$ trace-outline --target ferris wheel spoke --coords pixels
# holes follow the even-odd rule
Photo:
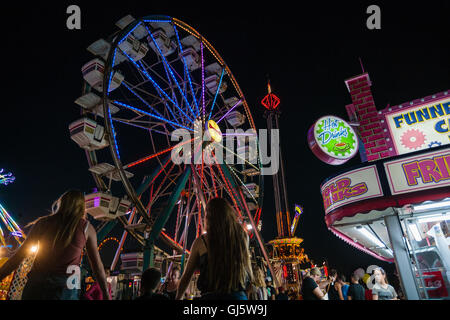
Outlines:
[[[172,164],[168,171],[161,182],[162,183],[159,183],[158,187],[154,194],[153,193],[149,202],[149,208],[151,208],[158,198],[167,191],[168,188],[174,183],[173,180],[170,179],[169,183],[162,189],[162,188],[164,185],[169,176],[175,165],[173,162]],[[178,175],[177,178],[179,177]]]
[[[168,87],[172,93],[173,99],[170,98],[165,91],[165,90],[160,87],[155,81],[151,81],[158,93],[161,99],[163,99],[162,94],[167,99],[172,102],[177,109],[189,120],[193,123],[193,120],[189,118],[179,105],[177,99],[176,100],[176,95],[170,82],[168,84]],[[140,66],[145,70],[145,68],[142,61],[139,61]],[[169,110],[174,118],[176,118],[175,115],[171,109],[169,109]],[[156,75],[161,78],[159,74]],[[164,67],[166,69],[165,64]],[[167,74],[167,70],[166,72],[166,76]],[[151,80],[153,79],[148,78]],[[170,81],[170,77],[169,80]]]
[[[121,49],[121,53],[126,56],[131,63],[148,78],[158,92],[159,93],[160,93],[174,105],[190,122],[191,122],[195,121],[193,120],[188,116],[184,112],[175,101],[166,94],[166,93],[156,82],[145,69],[145,68],[140,65],[133,60],[129,55],[122,50]]]
[[[238,106],[240,105],[243,100],[243,98],[241,98],[236,104],[225,113],[225,115],[224,115],[216,122],[217,124],[221,122],[230,112]]]
[[[146,29],[159,53],[162,59],[166,73],[167,75],[167,71],[169,72],[177,87],[185,101],[191,112],[194,116],[195,118],[195,114],[194,112],[190,106],[190,104],[187,99],[176,78],[176,77],[173,72],[171,66],[168,62],[164,55],[163,55],[159,46],[155,40],[152,33],[150,31],[147,26],[148,25],[145,25]]]
[[[216,100],[220,90],[223,78],[225,72],[225,68],[222,68],[222,72],[220,77],[219,84],[214,97],[210,112],[207,120],[206,123],[210,120],[215,104]]]
[[[240,155],[236,153],[232,150],[226,147],[222,144],[217,144],[219,145],[225,150],[226,150],[235,155],[240,159],[244,161],[246,163],[251,166],[258,171],[261,170],[253,164],[248,161],[240,156]]]
[[[133,110],[147,116],[155,118],[163,121],[169,124],[170,124],[186,129],[190,131],[192,131],[194,130],[190,128],[180,124],[174,122],[164,118],[150,113],[139,109],[135,107],[129,105],[119,101],[114,100],[113,103],[131,110]]]
[[[201,56],[201,61],[202,79],[202,111],[203,117],[202,115],[203,123],[205,123],[205,88],[204,69],[204,65],[203,46],[203,42],[200,42]]]
[[[191,142],[195,139],[193,137],[191,140],[182,142],[166,149],[140,159],[130,163],[122,167],[125,169],[132,167],[136,165],[147,161],[171,151],[176,148]]]
[[[156,127],[161,126],[161,123],[153,123],[154,125],[154,127],[148,127],[140,125],[136,123],[135,124],[136,120],[123,119],[119,118],[113,118],[112,120],[116,122],[131,126],[145,130],[151,132],[153,132],[166,136],[169,134],[171,134],[166,130],[167,131],[162,131],[155,129]],[[151,122],[145,121],[144,123],[152,124]]]
[[[239,215],[241,218],[241,215],[238,204],[230,186],[231,184],[225,176],[219,163],[217,159],[214,154],[214,156],[216,165],[219,171],[225,185],[227,191],[232,200]]]
[[[158,110],[155,109],[149,104],[139,95],[126,84],[125,81],[121,83],[126,87],[124,88],[126,88],[139,99],[148,107],[154,112],[161,117],[163,117]],[[175,121],[176,122],[178,123],[179,122]]]
[[[231,172],[237,179],[241,186],[245,188],[251,197],[255,202],[257,205],[257,201],[254,197],[250,191],[244,183],[239,177],[233,168],[224,161],[224,162]]]
[[[197,102],[195,93],[193,87],[191,79],[189,70],[186,64],[185,58],[183,52],[183,48],[180,40],[179,37],[178,31],[175,25],[173,25],[174,30],[175,32],[178,45],[182,58],[183,63],[184,71],[186,75],[187,76],[191,91],[193,100],[196,108],[197,113],[195,114],[198,115],[199,113],[199,108]]]

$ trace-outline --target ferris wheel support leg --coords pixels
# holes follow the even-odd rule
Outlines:
[[[272,275],[274,274],[272,266],[269,259],[261,237],[254,220],[247,206],[241,187],[236,184],[229,171],[225,164],[221,164],[222,169],[229,180],[233,188],[237,190],[244,206],[244,211],[242,211],[246,213],[249,220],[252,226],[252,231],[255,235],[266,262]],[[273,277],[274,282],[277,288],[280,286],[277,279]]]
[[[99,245],[114,227],[117,223],[117,220],[115,219],[110,221],[97,232],[97,244]]]
[[[145,240],[144,253],[144,270],[148,268],[151,264],[153,259],[153,246],[154,242],[160,234],[162,229],[166,223],[181,194],[182,190],[184,189],[189,177],[191,171],[191,167],[187,166],[185,171],[175,187],[174,191],[171,195],[169,199],[168,204],[164,209],[164,210],[157,218],[151,230],[149,237]]]
[[[154,242],[151,242],[150,239],[145,239],[144,251],[143,266],[143,271],[147,270],[149,268],[154,266]]]

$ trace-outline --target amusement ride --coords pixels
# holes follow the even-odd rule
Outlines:
[[[151,15],[136,20],[128,14],[116,23],[118,30],[108,37],[95,41],[86,49],[96,57],[82,66],[83,83],[82,94],[75,102],[81,109],[81,118],[69,124],[70,136],[85,152],[89,168],[97,188],[86,196],[86,211],[97,221],[96,228],[99,245],[116,226],[121,226],[122,232],[110,269],[114,271],[120,258],[130,264],[134,262],[144,269],[154,265],[159,252],[179,263],[183,268],[193,240],[205,231],[205,211],[207,202],[214,197],[225,197],[235,209],[239,220],[247,229],[251,237],[257,240],[267,263],[271,266],[259,233],[263,198],[263,184],[257,132],[248,103],[230,69],[215,48],[196,30],[184,22],[172,17]],[[143,249],[131,257],[121,253],[127,240],[135,242]],[[158,248],[165,245],[164,251]]]
[[[26,235],[3,206],[0,203],[0,265],[1,267],[17,250],[25,240]],[[20,300],[23,289],[27,281],[27,274],[30,271],[39,248],[38,246],[33,246],[28,254],[16,270],[0,282],[0,300]],[[7,185],[15,181],[15,177],[10,173],[3,173],[4,169],[0,169],[0,185]],[[2,228],[2,222],[3,224],[5,228]]]
[[[310,261],[307,255],[301,247],[303,239],[295,237],[295,232],[297,228],[300,216],[303,212],[303,208],[299,205],[295,205],[295,213],[291,222],[285,174],[284,164],[280,144],[279,151],[280,170],[272,174],[278,236],[269,242],[273,249],[271,256],[275,271],[273,275],[275,281],[288,288],[298,288],[301,281],[302,274],[300,272],[302,265]],[[267,127],[271,140],[274,128],[277,133],[280,127],[278,120],[281,114],[279,106],[281,101],[272,91],[269,80],[267,87],[268,91],[267,95],[262,99],[261,103],[266,110],[264,115],[267,120]]]

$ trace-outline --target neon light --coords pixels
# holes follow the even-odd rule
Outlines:
[[[0,203],[0,219],[6,227],[10,234],[18,243],[20,246],[22,243],[21,238],[26,238],[25,234],[15,222],[2,205]],[[10,173],[6,174],[0,175],[0,184],[6,185],[14,181],[12,174]],[[0,243],[3,247],[8,248],[12,248],[12,245],[7,245],[4,237],[5,235],[2,229],[0,223]],[[0,169],[0,173],[3,173],[3,169]]]
[[[186,102],[186,103],[194,116],[196,115],[190,106],[190,104],[187,99],[187,98],[184,94],[176,78],[171,69],[171,67],[169,63],[167,61],[165,57],[162,53],[159,47],[152,34],[148,28],[149,27],[145,26],[152,40],[159,52],[161,57],[162,57],[165,67],[166,70],[168,69],[169,72],[176,84],[181,94]],[[167,69],[166,68],[167,65]]]
[[[124,169],[129,168],[136,165],[144,162],[154,158],[163,154],[169,152],[175,148],[180,146],[191,142],[191,141],[195,139],[193,137],[191,140],[183,142],[183,143],[175,145],[167,149],[161,151],[157,153],[150,156],[148,156],[142,159],[131,163],[125,166],[124,165]]]
[[[109,116],[111,129],[116,151],[117,151],[117,155],[120,161],[120,156],[118,147],[116,138],[116,134],[114,128],[112,120],[111,111],[110,113],[110,108],[108,108],[108,112]]]
[[[164,20],[150,19],[148,20],[141,20],[144,22],[154,22],[158,23],[156,22],[162,22],[169,23],[172,21],[170,20]]]
[[[177,29],[175,25],[173,25],[174,30],[176,35],[177,40],[180,50],[183,60],[185,71],[187,75],[190,87],[192,92],[192,96],[196,107],[197,114],[199,114],[199,109],[192,84],[189,71],[186,65],[185,57],[183,55],[183,51],[181,43],[179,39],[179,37]]]
[[[221,118],[216,122],[218,123],[224,118],[235,108],[242,102],[242,98],[229,110],[228,111],[222,118]]]
[[[218,125],[213,120],[209,120],[207,124],[207,126],[208,132],[214,142],[220,143],[222,140],[222,134],[220,129]]]
[[[240,212],[239,207],[237,203],[231,188],[230,188],[228,184],[229,182],[227,178],[225,177],[223,172],[219,164],[215,155],[213,155],[215,160],[216,160],[216,164],[223,179],[225,183],[225,185],[233,201],[237,211],[240,217],[242,217],[241,213]]]
[[[192,122],[193,122],[193,120],[183,112],[183,111],[174,100],[169,97],[153,79],[147,72],[144,67],[139,66],[131,57],[122,50],[120,51],[139,69],[152,83],[163,95],[179,109],[181,113],[183,113],[186,117],[188,119]]]
[[[225,68],[223,68],[222,71],[218,87],[216,91],[215,95],[210,112],[208,119],[208,121],[210,120],[214,106],[215,106],[216,99],[218,95],[222,82],[223,76],[224,76]]]
[[[5,169],[0,169],[0,184],[6,185],[10,183],[14,182],[15,178],[11,173],[2,174],[4,170]]]
[[[119,46],[134,30],[142,23],[140,22],[136,24],[136,26],[131,29],[118,43]]]
[[[204,66],[203,47],[203,42],[200,43],[201,53],[201,57],[202,75],[202,101],[203,115],[202,120],[203,118],[203,123],[205,123],[205,90],[204,71]]]
[[[291,231],[291,236],[293,236],[297,227],[300,215],[303,213],[303,208],[300,206],[296,204],[295,207],[295,213],[291,226],[290,233]]]
[[[107,89],[108,94],[110,90],[110,85],[113,77],[113,73],[115,73],[111,70],[108,84]],[[114,51],[114,53],[112,63],[112,67],[114,67],[116,57],[117,49],[117,47]]]
[[[162,234],[170,241],[179,247],[183,247],[182,245],[174,240],[164,232],[161,231],[161,235]],[[186,251],[189,255],[190,253],[190,251],[186,249]]]
[[[273,94],[271,90],[270,81],[268,83],[268,94],[262,99],[261,104],[267,109],[271,111],[277,109],[277,108],[280,103],[280,99],[274,94]]]

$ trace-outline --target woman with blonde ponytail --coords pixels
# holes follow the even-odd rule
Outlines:
[[[202,294],[202,299],[208,299],[247,300],[246,289],[253,277],[249,249],[249,240],[248,235],[241,224],[237,220],[235,211],[225,199],[221,198],[214,198],[207,203],[206,210],[206,229],[207,233],[200,236],[193,243],[189,259],[179,284],[176,298],[180,300],[183,296],[195,270],[200,270],[200,274],[197,285]]]
[[[73,279],[73,273],[77,277],[76,271],[80,264],[83,248],[86,247],[88,256],[94,275],[99,282],[103,292],[103,296],[110,298],[107,287],[107,283],[104,268],[97,247],[96,231],[86,218],[84,193],[76,190],[68,190],[53,205],[51,214],[37,219],[28,225],[32,227],[25,241],[16,253],[0,269],[0,280],[7,276],[19,266],[21,262],[29,253],[32,247],[38,245],[38,250],[32,269],[28,275],[28,280],[22,295],[22,299],[41,300],[78,300],[80,292],[78,285],[82,279]]]

